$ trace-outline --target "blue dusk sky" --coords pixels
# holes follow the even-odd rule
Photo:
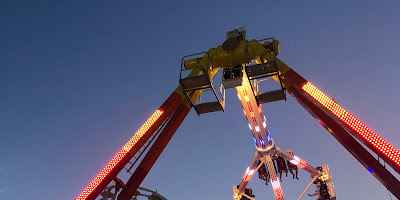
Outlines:
[[[0,4],[0,199],[15,200],[30,199],[53,200],[70,200],[76,198],[79,194],[147,119],[178,86],[180,60],[185,55],[206,51],[224,43],[226,31],[241,27],[246,27],[248,39],[277,38],[280,42],[280,59],[362,121],[396,148],[400,149],[399,119],[400,79],[400,1],[334,1],[330,0],[296,1],[154,1],[21,1],[2,0]],[[232,186],[239,183],[255,151],[254,144],[235,91],[227,90],[226,111],[198,116],[192,109],[144,181],[141,186],[154,190],[171,200],[232,199]],[[338,199],[362,199],[375,200],[390,199],[388,191],[327,131],[300,105],[289,95],[287,100],[263,105],[268,124],[276,144],[285,149],[290,149],[313,166],[329,164]],[[311,180],[308,172],[299,170],[299,181],[287,177],[281,182],[285,199],[296,199]],[[258,199],[274,199],[271,187],[255,177],[249,184]],[[129,176],[121,174],[121,179],[126,180]],[[303,199],[316,199],[307,196]]]

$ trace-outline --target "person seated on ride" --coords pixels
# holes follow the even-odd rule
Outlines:
[[[288,170],[286,164],[286,162],[284,158],[278,155],[276,159],[277,166],[280,177],[281,182],[282,180],[282,173],[285,172],[286,174],[286,178],[287,176]]]
[[[286,163],[290,173],[293,175],[293,180],[296,177],[297,180],[299,180],[298,175],[298,167],[294,164],[290,163],[292,162],[287,161]],[[293,152],[290,150],[287,151],[293,156]]]
[[[259,166],[261,164],[260,168],[258,170],[259,178],[263,180],[266,180],[267,176],[267,171],[266,167],[264,163],[261,163],[261,161],[258,162]]]
[[[255,197],[255,194],[254,196],[251,188],[245,188],[245,194],[251,197]]]

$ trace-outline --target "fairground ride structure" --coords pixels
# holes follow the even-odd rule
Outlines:
[[[260,177],[271,179],[273,189],[276,199],[284,199],[275,168],[274,160],[281,174],[283,163],[290,167],[298,167],[310,173],[312,177],[311,182],[300,196],[299,200],[314,182],[322,199],[336,199],[328,167],[325,163],[319,167],[313,167],[303,160],[294,155],[292,150],[285,150],[275,145],[268,128],[266,119],[263,114],[261,104],[286,99],[287,92],[299,103],[346,149],[378,180],[397,198],[400,199],[400,181],[370,153],[367,148],[376,154],[396,172],[400,174],[400,152],[354,116],[297,73],[278,58],[279,52],[279,41],[272,38],[260,40],[246,40],[246,32],[244,28],[228,31],[226,41],[221,45],[205,52],[182,57],[179,85],[176,89],[100,172],[78,196],[75,200],[95,200],[107,188],[114,184],[112,199],[125,200],[130,200],[192,107],[199,114],[225,110],[225,89],[236,88],[238,96],[249,124],[255,144],[256,152],[239,185],[233,185],[234,199],[252,199],[252,191],[245,186],[257,170]],[[278,89],[260,93],[260,84],[266,80],[275,80],[278,84]],[[216,89],[213,84],[213,78],[219,69],[223,70],[222,85]],[[131,175],[130,179],[125,183],[119,179],[118,174],[125,168]],[[201,102],[200,94],[210,91],[215,101]],[[183,73],[190,73],[184,78]]]

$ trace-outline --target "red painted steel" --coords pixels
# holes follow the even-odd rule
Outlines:
[[[400,152],[391,145],[386,141],[351,114],[340,106],[334,101],[313,85],[308,82],[301,88],[309,94],[317,101],[332,113],[342,122],[350,128],[346,129],[354,136],[369,148],[379,155],[378,156],[382,158],[394,169],[400,174]]]
[[[343,124],[338,122],[329,110],[325,109],[322,105],[303,90],[300,88],[308,82],[294,71],[290,69],[284,76],[285,80],[289,83],[288,88],[288,92],[315,118],[352,154],[366,169],[371,169],[374,176],[395,196],[400,199],[400,183],[396,178],[373,157],[360,143],[355,140],[343,126]]]
[[[129,141],[111,160],[90,183],[76,199],[77,200],[94,200],[104,189],[117,175],[129,161],[151,136],[171,114],[178,106],[182,101],[182,97],[177,92],[173,92],[170,96],[161,106],[146,122],[134,135]]]
[[[283,194],[281,186],[278,179],[274,181],[272,181],[272,183],[273,191],[276,198],[277,199],[283,199]]]
[[[156,140],[131,177],[126,185],[127,189],[123,189],[119,195],[117,200],[130,200],[135,191],[136,191],[162,152],[169,142],[172,137],[187,115],[190,110],[184,104],[180,104],[173,115]]]

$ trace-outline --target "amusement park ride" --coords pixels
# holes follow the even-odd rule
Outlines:
[[[192,107],[194,108],[198,115],[218,111],[225,111],[225,89],[236,88],[237,95],[241,103],[250,128],[255,145],[256,152],[245,172],[240,185],[233,185],[233,199],[238,200],[253,199],[252,190],[245,187],[257,170],[260,178],[270,180],[276,199],[283,200],[283,195],[277,174],[276,165],[280,173],[288,168],[297,171],[297,167],[311,173],[312,180],[299,199],[300,199],[314,182],[320,199],[336,199],[336,195],[332,184],[328,166],[324,164],[319,167],[313,167],[303,160],[294,155],[292,150],[284,150],[276,145],[270,134],[261,104],[286,99],[287,92],[298,102],[325,128],[378,180],[396,197],[400,199],[400,183],[365,147],[378,155],[378,159],[382,158],[396,173],[400,173],[400,152],[368,127],[309,82],[302,77],[276,57],[279,53],[279,41],[272,38],[260,40],[246,40],[244,27],[227,32],[227,39],[223,44],[206,52],[186,56],[182,58],[181,66],[180,85],[122,148],[79,195],[75,200],[93,200],[97,198],[107,199],[130,200],[136,194],[141,183],[152,167]],[[274,80],[279,83],[276,90],[265,92],[260,92],[259,87],[267,80]],[[220,68],[223,72],[222,83],[218,89],[213,86],[213,77]],[[131,175],[130,179],[125,183],[116,176],[125,168]],[[203,92],[211,92],[216,101],[202,102],[200,96]],[[152,194],[148,199],[165,199],[159,195]],[[103,195],[106,190],[114,194],[107,197]],[[190,74],[186,77],[182,77],[185,72]],[[134,173],[130,171],[135,167]]]

